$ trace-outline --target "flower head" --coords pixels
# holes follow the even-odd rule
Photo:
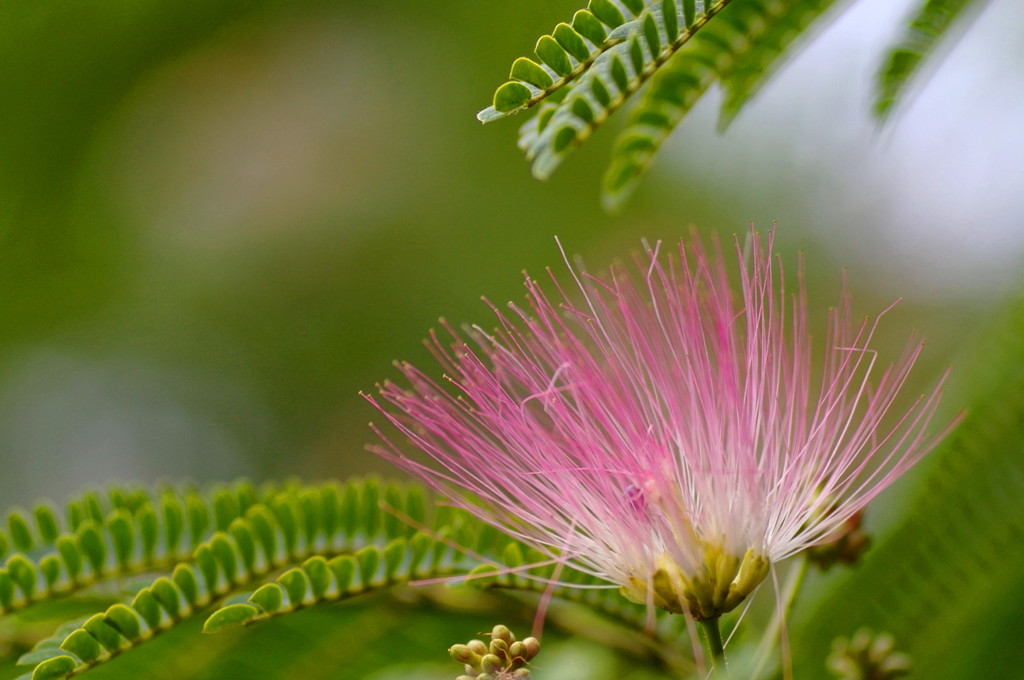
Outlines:
[[[776,562],[827,539],[934,445],[938,437],[926,431],[940,398],[940,387],[897,408],[894,404],[923,345],[915,336],[895,362],[882,368],[871,345],[878,320],[854,321],[845,285],[838,305],[828,313],[820,366],[814,365],[801,265],[795,295],[785,294],[782,269],[772,252],[773,235],[750,234],[746,249],[735,239],[740,284],[734,290],[720,244],[682,243],[673,258],[647,247],[631,267],[619,264],[601,278],[572,272],[576,290],[559,289],[555,302],[527,277],[528,308],[511,305],[493,333],[473,326],[463,336],[445,323],[446,340],[432,333],[429,345],[446,372],[441,383],[407,363],[398,366],[410,385],[382,384],[379,399],[367,397],[433,464],[408,456],[384,434],[376,451],[418,476],[459,505],[520,540],[617,585],[629,599],[705,619],[729,611],[753,591]]]

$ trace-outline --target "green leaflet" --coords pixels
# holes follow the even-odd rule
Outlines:
[[[215,633],[247,623],[259,615],[260,611],[257,607],[244,604],[232,604],[218,610],[204,623],[204,633]]]
[[[8,524],[10,541],[17,550],[28,552],[33,548],[33,540],[32,531],[27,520],[24,516],[24,511],[14,510],[8,516]]]
[[[989,0],[921,0],[910,22],[897,42],[890,48],[876,77],[876,91],[873,109],[877,118],[884,121],[900,103],[906,95],[907,88],[924,62],[935,50],[940,41],[951,32],[952,27],[957,26],[962,33],[987,4]]]
[[[41,663],[36,667],[31,676],[31,680],[54,680],[58,678],[66,677],[74,670],[78,663],[75,658],[68,656],[58,656]]]

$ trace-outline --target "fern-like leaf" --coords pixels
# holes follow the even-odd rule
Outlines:
[[[321,555],[314,556],[279,576],[275,582],[265,584],[251,595],[245,603],[230,604],[214,612],[204,623],[204,632],[215,633],[235,626],[251,624],[261,620],[293,612],[317,604],[335,602],[407,582],[414,577],[427,578],[454,574],[454,566],[446,563],[444,552],[431,550],[434,546],[432,539],[424,534],[415,534],[412,539],[396,538],[382,548],[374,545],[367,546],[353,554],[340,555],[329,559]]]
[[[371,479],[306,487],[294,485],[262,494],[262,499],[249,506],[242,517],[236,517],[195,549],[190,561],[179,562],[168,576],[161,576],[136,594],[130,604],[115,604],[95,618],[119,634],[115,639],[107,635],[105,627],[93,630],[83,624],[61,629],[18,661],[24,665],[37,664],[31,678],[61,678],[79,674],[149,640],[156,635],[175,626],[191,615],[281,569],[302,565],[315,571],[317,563],[342,555],[362,556],[362,570],[368,573],[368,563],[378,554],[386,565],[393,565],[395,548],[386,546],[405,544],[420,546],[424,539],[415,539],[415,531],[397,518],[397,514],[425,524],[427,511],[423,489],[414,485],[387,484]],[[437,521],[452,521],[452,512],[438,513]],[[224,512],[218,515],[224,521],[231,513]],[[444,555],[443,546],[431,548]]]
[[[485,123],[535,106],[536,114],[520,128],[518,142],[538,179],[547,179],[571,151],[591,137],[594,131],[650,80],[654,80],[619,137],[603,181],[602,202],[611,211],[626,201],[667,137],[711,85],[720,81],[725,91],[718,127],[722,132],[785,58],[794,53],[794,43],[834,5],[837,0],[591,0],[588,10],[580,10],[572,25],[564,24],[538,41],[535,60],[524,58],[515,61],[509,80],[496,91],[493,105],[477,115]],[[920,4],[903,36],[889,52],[878,78],[875,115],[883,121],[905,95],[906,87],[925,60],[954,26],[965,27],[989,0],[919,0]]]
[[[594,61],[590,68],[568,86],[560,102],[549,107],[542,107],[535,118],[521,127],[519,144],[532,164],[532,173],[539,179],[547,179],[569,153],[585,141],[703,27],[731,1],[719,0],[702,5],[691,14],[687,3],[674,0],[659,0],[633,21],[625,24],[612,32],[612,37],[622,40],[603,52]]]
[[[47,503],[38,504],[31,514],[16,510],[8,512],[9,544],[20,551],[9,555],[0,571],[0,617],[52,599],[70,596],[101,583],[169,568],[189,555],[215,528],[226,527],[246,509],[257,502],[257,491],[247,482],[243,481],[231,486],[220,485],[204,494],[190,486],[179,489],[167,487],[152,492],[139,488],[112,487],[105,492],[89,491],[66,502],[66,521],[61,522],[55,509]]]
[[[722,110],[721,125],[727,125],[754,93],[791,42],[827,10],[834,0],[748,0],[725,7],[718,17],[673,56],[655,76],[646,94],[633,110],[625,129],[618,137],[602,187],[602,201],[607,209],[615,210],[629,197],[666,139],[712,84],[720,80],[727,88]]]
[[[481,122],[490,122],[532,107],[551,97],[591,67],[597,58],[605,51],[623,40],[621,34],[611,34],[614,30],[634,19],[644,10],[645,2],[638,0],[623,0],[618,3],[607,0],[590,0],[588,8],[577,12],[570,23],[559,23],[550,35],[541,36],[535,47],[536,60],[523,56],[513,63],[508,81],[496,90],[492,105],[476,114]]]
[[[442,505],[431,513],[422,486],[384,483],[371,479],[311,486],[292,484],[255,494],[243,514],[224,524],[233,511],[222,510],[218,529],[195,549],[193,555],[134,594],[130,602],[118,603],[86,619],[66,624],[18,661],[35,667],[25,679],[54,680],[75,676],[134,649],[198,613],[220,604],[206,620],[205,629],[209,633],[261,621],[324,603],[333,603],[415,580],[462,577],[481,587],[560,595],[636,627],[645,622],[646,609],[623,599],[609,584],[564,566],[558,569],[559,586],[547,585],[556,572],[550,557],[526,547],[465,511]],[[678,627],[664,630],[669,646],[675,650],[681,633]],[[280,574],[247,596],[236,595],[276,573]],[[95,526],[91,519],[83,520],[79,528]],[[127,544],[113,552],[128,555]]]
[[[539,553],[527,550],[519,543],[463,511],[448,509],[436,520],[441,523],[429,534],[421,532],[395,537],[385,544],[368,545],[332,558],[323,554],[314,555],[300,565],[285,572],[274,582],[263,585],[244,602],[235,602],[216,611],[207,620],[203,631],[212,633],[240,625],[247,625],[323,603],[331,603],[416,580],[466,576],[483,587],[496,581],[485,576],[500,564],[527,569],[533,577],[549,578],[551,571],[549,560]],[[530,583],[523,577],[506,573],[499,577],[509,588],[515,582]],[[390,510],[390,517],[402,513]],[[545,566],[532,567],[539,562]]]
[[[923,64],[954,26],[966,31],[972,17],[976,17],[989,0],[922,0],[914,13],[913,17],[900,38],[889,51],[877,76],[876,95],[873,108],[876,116],[883,121],[889,116],[905,96],[908,86]]]

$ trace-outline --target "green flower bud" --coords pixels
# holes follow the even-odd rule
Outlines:
[[[500,640],[504,641],[506,645],[511,645],[516,639],[508,627],[500,624],[494,626],[491,634],[492,640]]]
[[[477,667],[480,661],[480,655],[476,653],[467,645],[458,644],[451,647],[448,651],[451,658],[457,662],[465,664],[468,666]]]
[[[531,636],[518,642],[510,629],[503,625],[496,625],[492,630],[490,643],[486,644],[480,640],[472,640],[466,644],[456,644],[449,648],[449,655],[456,661],[463,664],[467,675],[461,675],[455,680],[529,680],[530,672],[525,667],[530,660],[538,654],[540,647],[539,641]]]
[[[885,633],[875,634],[867,629],[861,629],[851,639],[839,638],[833,644],[833,650],[827,661],[828,669],[842,680],[894,680],[908,675],[911,667],[910,658],[905,654],[895,651],[895,642],[891,635]]]
[[[485,673],[495,674],[504,669],[504,662],[497,656],[493,654],[487,654],[481,658],[480,665],[480,669]]]
[[[489,652],[494,655],[499,657],[505,663],[510,657],[508,644],[503,639],[496,639],[491,641],[489,648]]]

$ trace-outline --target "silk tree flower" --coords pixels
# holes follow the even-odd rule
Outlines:
[[[923,344],[915,334],[895,362],[883,367],[872,344],[878,320],[854,320],[845,279],[838,306],[829,310],[819,349],[824,361],[815,366],[801,261],[794,294],[785,293],[782,268],[773,252],[773,231],[765,238],[752,231],[744,246],[734,238],[739,284],[733,288],[721,244],[680,243],[677,253],[666,258],[650,246],[629,266],[617,263],[602,277],[571,271],[574,285],[567,291],[551,276],[558,294],[554,300],[527,276],[527,308],[511,305],[491,333],[476,325],[460,333],[442,321],[444,336],[432,332],[428,344],[445,372],[440,381],[407,363],[397,364],[409,387],[387,382],[369,400],[423,456],[411,457],[378,427],[382,445],[371,447],[484,521],[574,567],[616,584],[627,599],[707,621],[733,609],[756,589],[773,564],[825,540],[932,448],[945,432],[929,433],[928,428],[941,396],[941,383],[928,394],[897,402]]]

